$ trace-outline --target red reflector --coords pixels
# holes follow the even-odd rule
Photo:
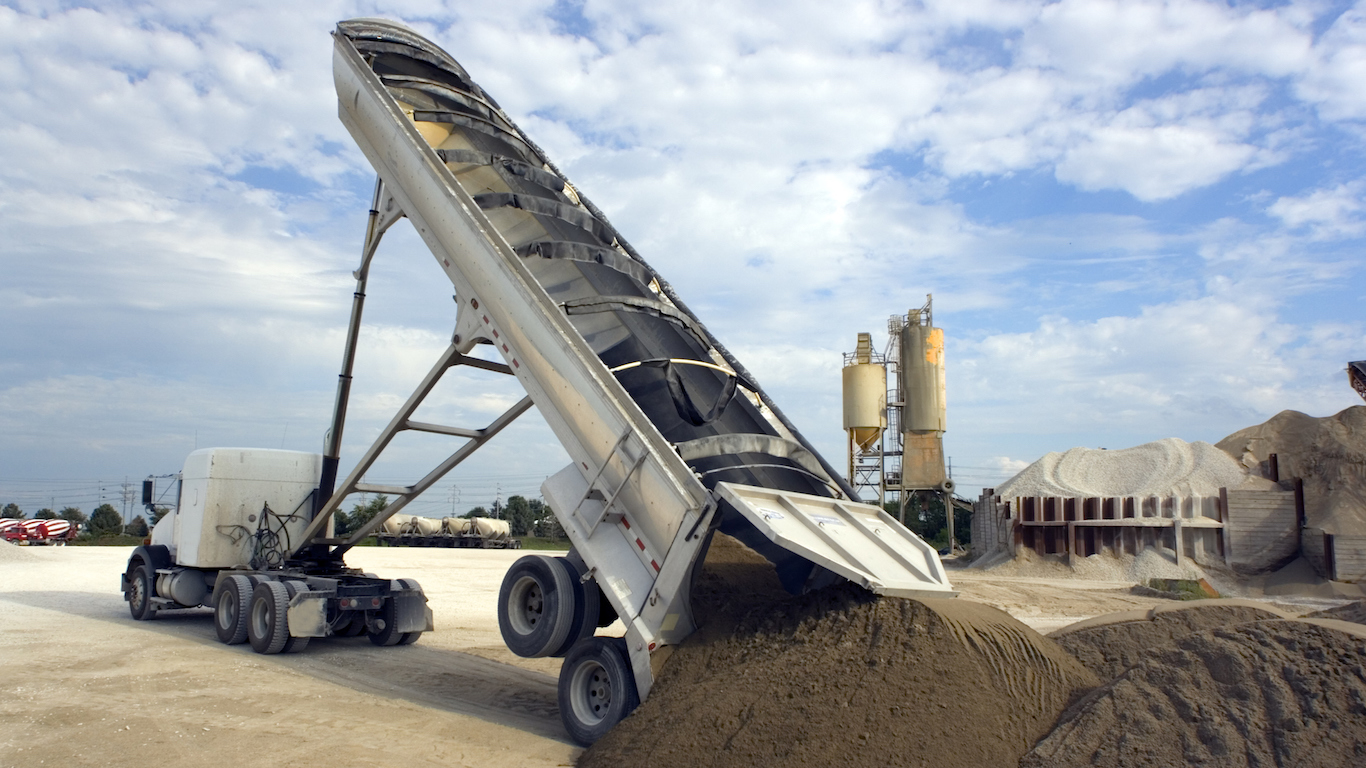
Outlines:
[[[496,329],[492,331],[495,338],[499,338],[499,334],[497,330]]]
[[[624,517],[623,517],[621,521],[624,527],[629,530],[631,526],[628,520]]]
[[[642,539],[636,538],[636,542],[639,548],[643,551],[645,550],[645,546],[641,540]]]
[[[509,348],[506,344],[502,344],[504,345],[501,345],[502,350],[506,353],[509,352]]]
[[[655,560],[651,560],[651,565],[657,572],[661,569]]]
[[[378,608],[381,604],[381,599],[377,598],[372,598],[371,603],[372,607]]]
[[[648,649],[649,651],[653,651],[656,647],[656,644],[652,642],[652,643],[649,644]]]
[[[515,359],[513,359],[513,366],[518,368],[520,367],[518,361]]]
[[[482,319],[485,324],[489,324],[489,318],[485,315],[481,317],[483,318]],[[477,304],[476,307],[477,309]]]

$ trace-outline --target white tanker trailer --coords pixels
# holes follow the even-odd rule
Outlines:
[[[355,627],[413,638],[431,623],[417,585],[374,579],[344,567],[343,554],[376,530],[534,404],[573,461],[542,485],[543,496],[574,547],[566,558],[528,554],[508,569],[496,609],[507,647],[522,656],[564,656],[558,689],[562,719],[572,739],[586,745],[602,735],[648,695],[653,679],[650,654],[694,632],[689,586],[715,530],[731,534],[773,562],[782,583],[795,593],[849,580],[879,595],[954,595],[935,551],[878,507],[865,505],[659,275],[445,51],[403,26],[376,19],[341,22],[334,34],[333,70],[341,120],[378,173],[326,452],[298,474],[297,494],[269,500],[271,515],[283,513],[291,551],[266,563],[217,562],[188,576],[188,564],[132,563],[125,581],[135,617],[143,600],[215,601],[219,626],[233,623],[232,605],[251,605],[247,633],[285,638],[265,651],[296,650],[289,642]],[[406,216],[455,290],[457,311],[451,343],[349,475],[337,486],[336,470],[369,270],[383,232]],[[426,423],[412,416],[445,373],[459,365],[510,375],[527,396],[482,429]],[[467,441],[413,485],[377,485],[362,478],[397,433],[417,430]],[[328,534],[331,517],[349,493],[383,493],[394,499],[375,519],[343,539]],[[251,501],[226,522],[193,522],[199,537],[261,525],[263,504]],[[594,636],[618,615],[627,629],[622,638]],[[139,566],[157,574],[155,595],[134,572]],[[501,362],[470,355],[477,346],[490,348]],[[163,533],[164,519],[153,533],[154,543],[180,535]],[[298,494],[315,481],[314,505]],[[182,502],[181,524],[195,516]]]

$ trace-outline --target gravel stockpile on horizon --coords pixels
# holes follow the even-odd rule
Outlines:
[[[1271,486],[1269,482],[1249,476],[1246,468],[1223,451],[1206,442],[1188,443],[1177,438],[1167,438],[1131,448],[1116,450],[1073,448],[1064,453],[1050,452],[995,489],[1002,499],[1033,496],[1086,497],[1193,495],[1216,496],[1221,487],[1238,488],[1251,483],[1254,487]]]
[[[1277,454],[1281,478],[1303,478],[1306,524],[1334,535],[1366,535],[1366,406],[1352,406],[1331,417],[1316,418],[1293,410],[1283,411],[1264,423],[1238,431],[1220,441],[1218,447],[1258,472],[1272,453]]]

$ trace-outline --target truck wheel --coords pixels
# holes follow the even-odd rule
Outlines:
[[[405,633],[396,632],[396,607],[392,595],[375,614],[368,637],[373,644],[382,647],[387,647],[400,644]]]
[[[151,599],[154,591],[154,577],[150,566],[140,561],[130,572],[128,598],[130,613],[133,619],[140,621],[152,620],[157,615]]]
[[[593,635],[597,627],[600,612],[599,601],[600,592],[594,579],[585,584],[582,580],[587,571],[586,565],[578,558],[559,557],[555,559],[569,576],[574,594],[574,607],[571,626],[565,641],[550,655],[556,657],[562,657],[578,642]]]
[[[565,657],[558,681],[558,702],[564,727],[575,742],[586,747],[602,737],[639,705],[639,697],[624,641],[619,638],[591,637],[575,645]]]
[[[567,569],[547,555],[527,555],[515,562],[505,576],[499,591],[498,616],[500,632],[508,648],[519,656],[530,658],[549,656],[563,645],[570,632],[574,616],[574,588]]]
[[[340,624],[334,627],[333,632],[334,636],[341,637],[358,637],[366,632],[366,626],[364,614],[360,612],[351,612],[346,624]]]
[[[228,645],[240,644],[246,641],[248,630],[248,607],[251,601],[252,585],[247,576],[235,575],[223,579],[215,597],[214,623],[218,639]]]
[[[311,637],[298,637],[290,635],[285,643],[281,653],[297,653],[303,651],[309,644]],[[285,582],[287,594],[291,600],[296,594],[308,590],[305,582],[291,580]],[[287,615],[289,600],[287,600],[283,609],[286,620],[285,624],[288,628]]]
[[[248,616],[248,640],[256,652],[264,654],[276,654],[282,650],[289,638],[286,609],[289,601],[286,587],[278,581],[263,581],[258,583],[252,593]]]

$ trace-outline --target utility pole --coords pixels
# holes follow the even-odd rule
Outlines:
[[[132,485],[125,476],[125,480],[122,484],[122,493],[123,509],[121,515],[124,526],[128,524],[128,516],[131,503],[134,497],[132,489]]]

